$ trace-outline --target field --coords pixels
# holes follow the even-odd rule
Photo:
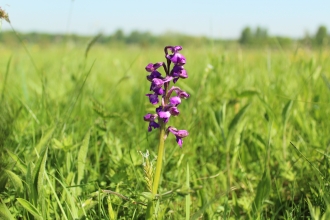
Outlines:
[[[180,116],[171,119],[170,124],[180,129],[189,130],[189,136],[185,138],[181,149],[172,135],[165,142],[164,164],[157,203],[158,219],[322,219],[330,219],[329,174],[330,124],[330,53],[327,49],[312,50],[304,48],[287,49],[247,49],[235,47],[228,49],[210,45],[203,47],[184,47],[182,51],[188,61],[185,66],[189,75],[188,79],[178,81],[177,85],[190,94],[190,98],[180,103]],[[142,48],[138,47],[124,47],[118,48],[95,45],[86,53],[86,46],[72,44],[43,47],[27,44],[16,49],[0,45],[0,90],[1,94],[0,119],[1,174],[0,179],[0,219],[145,219],[148,192],[143,169],[143,158],[139,152],[149,151],[151,163],[156,164],[158,141],[158,130],[147,133],[148,124],[143,119],[144,114],[155,111],[146,96],[150,85],[146,78],[148,74],[144,68],[149,63],[164,61],[163,47]]]

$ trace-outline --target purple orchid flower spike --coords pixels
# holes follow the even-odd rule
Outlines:
[[[178,107],[181,103],[182,99],[187,99],[190,95],[176,86],[170,88],[171,80],[174,84],[180,79],[184,79],[188,77],[187,72],[183,67],[186,62],[186,58],[179,52],[183,48],[180,46],[166,46],[164,49],[166,60],[166,62],[150,63],[145,67],[146,71],[150,73],[147,77],[147,80],[151,82],[150,89],[154,93],[146,94],[148,96],[150,103],[154,105],[160,102],[160,106],[156,108],[156,114],[151,114],[149,113],[144,116],[144,120],[149,122],[148,129],[149,132],[159,127],[160,132],[159,139],[157,163],[153,180],[152,186],[148,185],[148,189],[152,192],[152,196],[148,203],[146,219],[153,219],[153,209],[154,203],[152,201],[157,193],[159,182],[161,176],[163,152],[165,151],[164,142],[170,132],[175,135],[177,144],[182,148],[183,138],[187,137],[189,134],[187,130],[179,130],[171,126],[166,127],[171,116],[178,116],[180,113]],[[165,72],[164,77],[158,70],[162,65]],[[176,91],[176,96],[172,96],[173,91]]]
[[[148,114],[144,116],[144,120],[149,122],[148,131],[150,131],[153,129],[159,128],[165,131],[165,124],[168,123],[171,116],[178,116],[180,113],[178,107],[181,103],[183,99],[187,99],[190,95],[178,87],[173,87],[169,90],[171,81],[175,83],[180,79],[188,78],[187,72],[183,66],[184,66],[186,62],[186,58],[179,52],[183,48],[180,46],[166,46],[164,49],[167,62],[149,63],[145,68],[146,71],[150,73],[146,78],[151,82],[150,91],[154,91],[151,93],[145,95],[148,97],[151,104],[155,105],[160,103],[160,106],[156,108],[156,113],[152,114],[148,113]],[[165,133],[166,133],[165,137],[169,132],[173,133],[176,137],[178,143],[182,148],[182,138],[186,137],[189,133],[185,130],[177,130],[176,128],[169,126]],[[164,77],[158,70],[162,65],[166,75]],[[172,96],[173,91],[176,91],[176,96]],[[171,69],[171,63],[175,64]]]
[[[175,135],[177,143],[178,143],[178,145],[182,148],[183,141],[182,138],[187,137],[189,135],[188,131],[184,130],[177,130],[176,128],[169,126],[166,133],[168,134],[170,132]]]

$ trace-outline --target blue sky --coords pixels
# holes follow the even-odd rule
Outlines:
[[[194,35],[200,35],[218,38],[238,38],[242,29],[246,26],[255,27],[260,26],[268,29],[269,34],[293,37],[302,37],[307,31],[313,35],[316,31],[319,25],[324,25],[330,30],[330,0],[320,0],[276,0],[271,1],[265,0],[198,0],[170,0],[166,1],[128,0],[117,1],[109,0],[30,0],[0,0],[0,7],[7,11],[13,25],[16,30],[25,32],[36,31],[54,33],[73,33],[93,35],[102,32],[109,35],[119,28],[129,34],[132,30],[149,31],[155,34],[160,34],[168,31],[179,32]],[[3,20],[2,30],[10,29],[10,26]]]

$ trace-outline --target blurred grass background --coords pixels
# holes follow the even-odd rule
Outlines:
[[[329,52],[327,48],[245,48],[235,46],[228,48],[210,43],[202,47],[192,45],[185,47],[182,52],[187,60],[188,79],[178,81],[177,85],[192,95],[180,105],[180,117],[171,118],[170,124],[180,129],[187,129],[190,134],[184,141],[182,150],[176,145],[175,138],[170,136],[166,141],[166,157],[160,192],[169,192],[161,200],[161,216],[165,219],[190,219],[286,219],[329,218],[329,161],[330,71]],[[1,45],[0,63],[1,119],[1,140],[0,217],[11,219],[144,219],[146,199],[140,193],[147,191],[143,177],[142,158],[138,152],[149,150],[152,159],[156,156],[158,131],[147,132],[147,123],[143,121],[143,115],[154,110],[145,94],[149,92],[149,83],[146,79],[147,73],[144,69],[147,63],[164,61],[163,47],[116,46],[94,45],[85,57],[85,47],[73,44],[61,44],[45,47],[27,43],[27,48],[33,59],[35,66],[23,48]],[[126,197],[117,196],[114,191]],[[187,196],[192,200],[187,204]]]

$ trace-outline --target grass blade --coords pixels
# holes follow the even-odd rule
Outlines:
[[[8,176],[12,183],[15,188],[19,193],[23,191],[23,184],[21,178],[17,175],[11,171],[9,170],[5,170],[6,175]]]
[[[11,60],[12,60],[12,56],[11,56],[8,61],[7,64],[5,75],[5,77],[3,81],[3,88],[1,94],[1,102],[3,101],[5,89],[6,89],[6,85],[9,72],[10,68]]]
[[[63,217],[62,215],[63,219],[68,220],[68,217],[67,217],[62,205],[53,186],[52,187],[52,183],[49,178],[47,173],[45,173],[45,176],[48,183],[48,185],[50,188],[52,192],[54,197],[56,200],[63,215]]]
[[[90,137],[90,129],[86,134],[83,141],[82,145],[78,153],[78,172],[77,185],[79,185],[84,176],[85,170],[86,160],[88,149]]]
[[[66,201],[70,206],[69,210],[73,219],[78,219],[78,210],[77,206],[75,202],[75,195],[71,193],[68,189],[68,188],[61,180],[54,176],[50,176],[56,181],[60,184],[63,190],[62,196],[64,196],[63,200],[64,198],[68,199]],[[54,194],[54,196],[58,202],[58,206],[59,205],[63,213],[64,211],[61,201],[60,200],[57,195],[58,194]],[[47,181],[51,184],[51,182],[48,176],[48,174],[46,174]],[[52,190],[53,193],[56,193],[53,186],[50,186]]]
[[[48,149],[48,147],[47,147],[43,156],[41,162],[38,174],[37,188],[39,196],[38,201],[39,199],[39,204],[41,204],[41,208],[43,216],[46,217],[48,212],[46,212],[46,205],[44,191],[45,191],[44,186],[44,176],[46,172],[46,164]]]
[[[255,96],[253,95],[257,95],[261,94],[257,91],[253,90],[247,90],[243,91],[240,93],[238,95],[239,98],[250,97]]]
[[[227,131],[231,132],[237,125],[240,120],[243,116],[250,105],[251,104],[248,104],[246,105],[241,109],[240,110],[235,116],[232,120],[229,125],[229,130]]]
[[[3,202],[1,199],[0,208],[0,219],[12,220],[16,220],[15,219],[12,215],[7,207]]]
[[[253,207],[252,208],[253,215],[256,219],[258,215],[259,217],[260,210],[264,201],[268,196],[270,192],[271,188],[271,181],[268,173],[267,170],[265,170],[262,178],[258,184],[257,188],[257,192],[253,203],[252,204]]]
[[[97,35],[91,39],[91,41],[89,42],[85,51],[85,57],[86,59],[91,48],[102,35],[103,34],[99,34]]]
[[[36,207],[26,200],[22,198],[17,198],[17,201],[30,213],[35,217],[38,219],[43,219],[38,210]]]
[[[291,100],[289,100],[286,104],[282,111],[282,117],[283,123],[286,123],[289,117],[289,113],[291,109],[293,101]]]
[[[40,154],[43,152],[41,151],[45,151],[47,146],[48,141],[49,141],[52,136],[55,129],[55,127],[51,129],[41,138],[41,139],[36,147],[37,153]]]
[[[47,145],[45,145],[46,148],[41,152],[40,157],[39,157],[35,166],[32,172],[32,178],[33,184],[38,190],[39,186],[41,189],[43,186],[40,181],[39,179],[41,178],[40,173],[40,172],[44,171],[45,161],[46,163],[47,151]]]
[[[27,167],[26,166],[19,158],[19,157],[7,149],[6,150],[7,152],[12,159],[15,163],[15,166],[21,171],[23,175],[26,175],[27,171]]]
[[[185,201],[186,216],[186,220],[189,220],[190,218],[190,212],[191,200],[190,193],[187,193],[187,195],[185,197],[186,203]],[[186,180],[186,185],[188,192],[190,191],[190,177],[189,168],[189,164],[187,163]]]
[[[109,216],[110,220],[115,220],[116,218],[116,214],[114,210],[113,209],[110,196],[111,195],[107,196],[108,211]]]

